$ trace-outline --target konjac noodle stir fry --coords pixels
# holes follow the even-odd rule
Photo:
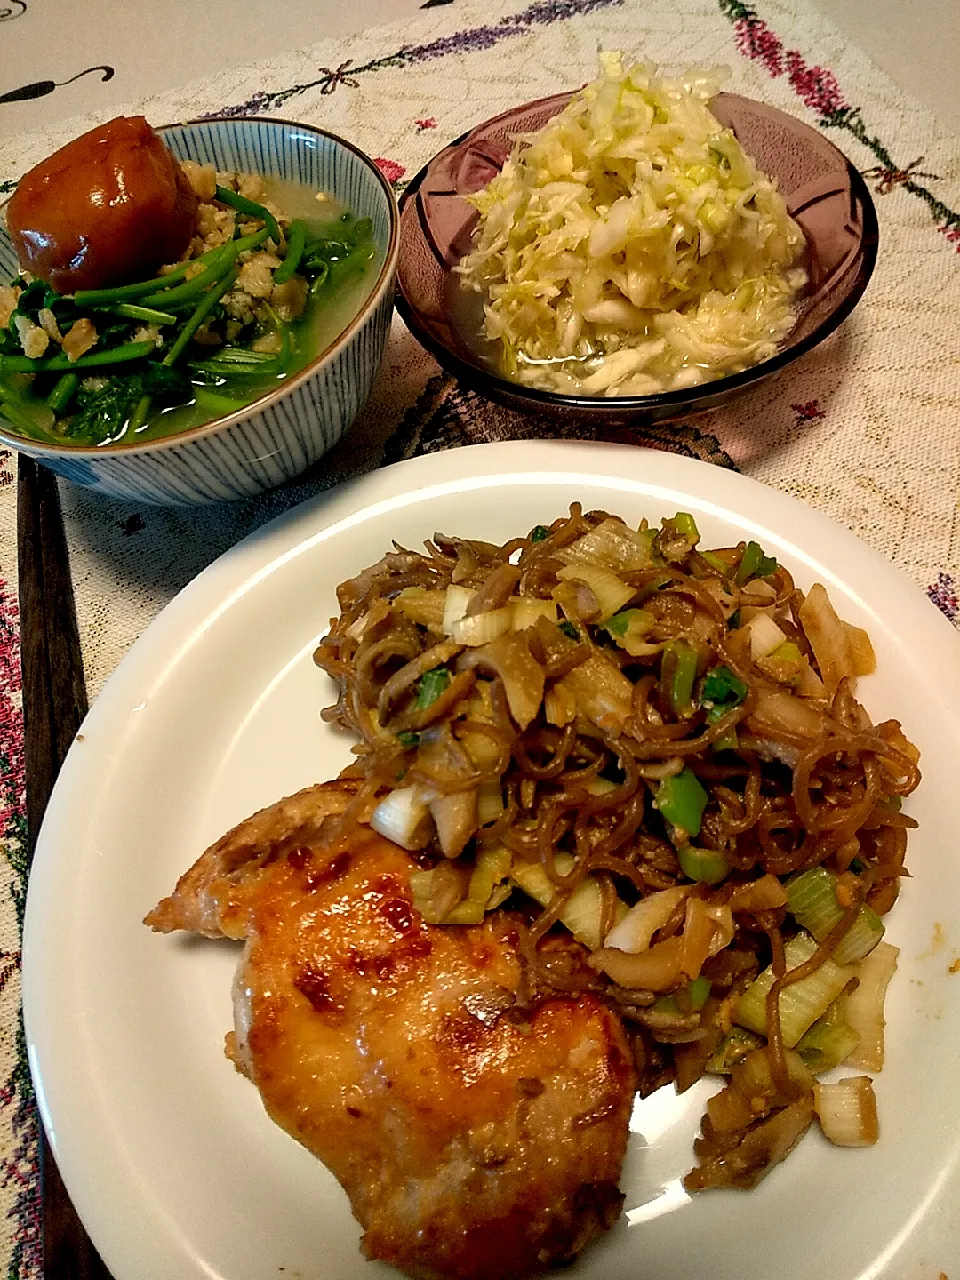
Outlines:
[[[686,1187],[752,1186],[795,1146],[816,1117],[826,1137],[841,1145],[867,1145],[877,1139],[876,1103],[869,1074],[820,1079],[838,1065],[874,1072],[882,1066],[883,995],[896,963],[897,949],[883,941],[883,918],[897,899],[911,820],[900,807],[919,782],[918,753],[894,719],[874,724],[855,696],[856,680],[875,666],[868,636],[840,619],[820,584],[805,593],[756,542],[702,550],[694,519],[685,513],[639,528],[574,504],[569,514],[501,546],[437,534],[423,554],[398,547],[338,589],[340,613],[315,655],[340,688],[339,700],[324,715],[356,736],[355,760],[346,773],[363,781],[354,812],[366,807],[372,826],[421,858],[413,883],[415,903],[429,924],[478,925],[491,910],[515,909],[529,1004],[544,996],[596,991],[618,1011],[631,1033],[644,1096],[671,1080],[683,1091],[708,1072],[728,1079],[708,1103]]]

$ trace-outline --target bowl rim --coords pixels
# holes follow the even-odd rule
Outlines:
[[[745,370],[687,388],[643,396],[602,396],[564,395],[514,382],[488,369],[471,363],[438,341],[426,330],[404,292],[402,271],[398,271],[395,306],[415,337],[445,369],[474,389],[504,400],[513,397],[548,410],[574,410],[596,414],[608,409],[620,415],[650,413],[663,409],[679,409],[710,397],[724,396],[779,371],[803,356],[831,335],[849,316],[863,297],[877,263],[879,227],[875,204],[865,179],[845,154],[819,130],[787,112],[755,98],[723,91],[716,95],[760,106],[826,141],[846,165],[854,199],[859,201],[863,212],[862,253],[853,285],[846,298],[805,337],[794,345]],[[574,96],[578,88],[525,102],[476,124],[438,151],[413,177],[400,196],[398,207],[401,220],[406,205],[415,198],[429,169],[439,158],[463,144],[472,134],[516,113]]]
[[[213,128],[242,124],[261,124],[310,133],[333,142],[356,155],[375,176],[387,200],[389,236],[382,266],[362,305],[343,330],[303,368],[282,383],[234,411],[183,431],[145,441],[124,441],[101,445],[74,444],[66,440],[58,444],[33,439],[10,430],[5,420],[0,417],[0,445],[40,458],[100,458],[156,452],[185,444],[215,433],[225,427],[246,419],[285,398],[306,382],[348,341],[378,303],[396,268],[399,256],[399,208],[393,189],[373,159],[353,143],[339,135],[314,125],[267,116],[238,116],[224,118],[210,117],[171,122],[154,128],[159,135],[169,130],[201,126]]]

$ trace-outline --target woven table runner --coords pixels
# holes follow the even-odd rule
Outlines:
[[[595,75],[598,49],[622,49],[673,70],[695,64],[729,67],[729,90],[768,102],[818,127],[868,176],[880,220],[880,254],[875,276],[854,315],[815,352],[724,408],[669,424],[599,435],[578,428],[578,438],[606,438],[671,450],[743,472],[818,508],[874,546],[925,589],[932,603],[960,626],[960,377],[955,318],[960,306],[960,141],[899,90],[803,0],[675,0],[669,5],[640,0],[431,0],[415,19],[274,57],[126,107],[158,124],[208,115],[264,115],[308,122],[342,135],[372,155],[398,192],[441,147],[483,119],[524,101],[576,86]],[[216,556],[275,514],[359,472],[417,454],[487,441],[556,436],[556,425],[492,405],[442,373],[396,318],[383,368],[369,403],[341,445],[295,485],[258,499],[189,510],[168,510],[116,502],[61,484],[87,682],[91,700],[132,643],[164,605]],[[0,450],[0,794],[5,886],[0,911],[0,1257],[10,1280],[40,1276],[37,1123],[19,1019],[19,936],[26,885],[16,566],[16,457]],[[26,168],[97,121],[92,116],[0,142],[0,192],[9,192]]]

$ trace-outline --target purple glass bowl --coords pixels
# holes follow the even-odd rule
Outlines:
[[[760,169],[776,181],[791,214],[805,233],[808,280],[794,329],[772,357],[744,371],[690,388],[646,396],[602,397],[568,396],[523,386],[498,375],[469,344],[456,323],[452,301],[459,286],[453,268],[468,251],[478,214],[462,197],[485,186],[504,164],[517,134],[538,130],[570,101],[568,92],[523,105],[481,124],[444,149],[413,179],[400,201],[400,245],[397,308],[414,335],[446,369],[471,388],[514,409],[550,416],[601,419],[608,424],[659,420],[713,407],[787,366],[828,337],[852,311],[866,289],[876,261],[878,237],[876,213],[866,182],[840,151],[816,130],[775,108],[724,92],[714,98],[710,106],[719,120],[733,132]]]

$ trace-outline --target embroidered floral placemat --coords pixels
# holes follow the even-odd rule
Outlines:
[[[213,77],[184,90],[128,105],[156,123],[205,115],[269,114],[317,124],[346,136],[373,156],[398,191],[438,149],[479,121],[518,103],[582,83],[594,74],[598,48],[621,48],[674,69],[696,63],[730,67],[730,89],[768,102],[821,128],[869,179],[880,220],[880,262],[865,299],[836,335],[786,373],[715,413],[613,435],[737,469],[809,502],[858,534],[909,574],[948,617],[960,624],[960,372],[955,324],[960,299],[960,142],[896,88],[803,0],[676,0],[668,6],[648,0],[434,0],[415,20],[303,49]],[[92,698],[132,642],[173,595],[211,560],[265,520],[333,483],[385,462],[470,443],[556,434],[553,426],[491,405],[445,376],[396,319],[383,369],[370,401],[347,438],[313,473],[281,492],[239,504],[179,512],[119,503],[62,485],[88,686]],[[7,895],[0,912],[0,1252],[11,1280],[40,1275],[36,1120],[19,1023],[19,934],[25,890],[22,751],[16,594],[15,459],[0,454],[0,797]],[[90,116],[0,142],[0,190],[9,191],[27,167],[96,121]]]

